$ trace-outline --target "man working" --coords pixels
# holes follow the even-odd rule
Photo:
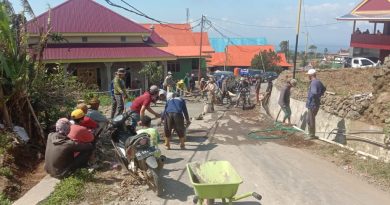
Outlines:
[[[128,98],[128,96],[125,89],[125,83],[123,79],[124,79],[126,72],[124,68],[119,68],[116,73],[116,75],[112,83],[113,87],[113,91],[115,103],[114,101],[112,105],[112,110],[111,114],[112,118],[123,113],[124,109],[124,99]],[[113,105],[117,104],[116,105],[116,106]]]
[[[306,106],[308,108],[307,121],[309,133],[309,137],[305,139],[312,139],[316,138],[315,133],[316,133],[315,128],[315,118],[319,110],[320,106],[320,100],[321,96],[323,96],[326,90],[326,88],[322,83],[321,81],[316,78],[316,70],[314,69],[310,69],[307,73],[308,76],[310,81],[310,85],[308,90],[308,94]]]
[[[168,92],[173,92],[173,91],[175,84],[174,79],[173,81],[172,73],[170,72],[168,72],[166,78],[164,80],[163,85],[164,89]]]
[[[132,122],[132,126],[136,127],[137,123],[141,123],[140,121],[145,115],[145,110],[149,111],[153,116],[154,114],[157,118],[161,116],[151,108],[150,105],[154,98],[156,99],[159,93],[159,89],[156,85],[152,85],[149,90],[142,95],[136,98],[133,102],[130,109],[131,111],[132,117],[136,121]]]
[[[180,141],[180,145],[181,149],[185,149],[185,133],[186,127],[184,123],[184,117],[186,120],[186,125],[189,126],[190,122],[185,100],[183,98],[177,97],[172,93],[168,93],[166,106],[163,114],[165,139],[165,145],[167,149],[170,149],[170,142],[172,131],[173,130],[175,130],[178,135]]]
[[[216,85],[214,77],[210,77],[208,83],[205,87],[203,91],[207,91],[207,97],[208,103],[210,107],[210,112],[214,112],[214,105],[216,100],[215,98],[216,92],[218,88],[218,86]]]
[[[79,168],[86,167],[89,159],[92,153],[94,146],[90,143],[79,143],[74,141],[67,137],[67,136],[70,131],[71,124],[66,118],[62,118],[57,121],[56,126],[56,132],[50,133],[48,136],[45,155],[45,169],[47,173],[56,178],[63,178],[68,176],[74,171]],[[79,153],[75,158],[74,153],[79,151]]]
[[[291,88],[296,86],[297,82],[295,79],[292,79],[288,82],[287,82],[285,86],[281,89],[278,103],[281,107],[284,113],[284,117],[282,122],[285,123],[286,119],[287,121],[289,126],[291,123],[291,115],[290,100]]]

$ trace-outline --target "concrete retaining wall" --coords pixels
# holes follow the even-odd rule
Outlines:
[[[385,136],[384,134],[360,133],[355,133],[360,131],[368,131],[372,132],[374,131],[383,132],[383,128],[378,126],[371,125],[363,122],[346,119],[330,114],[322,110],[320,110],[316,118],[316,135],[323,139],[334,141],[354,149],[377,157],[386,161],[390,161],[390,150],[376,145],[375,142],[383,144]],[[292,98],[290,104],[292,112],[291,122],[307,132],[306,121],[307,109],[304,102],[293,99]],[[278,104],[278,99],[281,92],[274,86],[269,103],[269,114],[275,119],[276,119],[280,110],[280,106]],[[282,120],[284,114],[281,112],[277,120]],[[349,133],[354,133],[352,136],[345,137],[343,134],[347,134]],[[358,138],[365,138],[369,140],[356,139]]]

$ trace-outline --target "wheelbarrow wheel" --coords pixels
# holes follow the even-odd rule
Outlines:
[[[252,196],[258,200],[261,200],[262,198],[263,197],[259,194],[255,192],[254,193],[253,191]]]
[[[198,196],[194,196],[193,199],[193,203],[196,204],[197,204],[199,200]]]

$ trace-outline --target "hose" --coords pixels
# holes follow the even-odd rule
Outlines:
[[[262,130],[258,130],[252,131],[251,132],[247,134],[247,136],[253,139],[260,140],[280,139],[284,139],[288,137],[287,136],[273,135],[269,133],[271,133],[276,131],[280,131],[285,132],[290,134],[298,132],[298,130],[297,130],[292,127],[285,126],[281,123],[279,122],[275,122],[273,126],[273,127]],[[263,134],[258,134],[256,133],[265,133]]]

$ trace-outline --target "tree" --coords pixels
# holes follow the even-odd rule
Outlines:
[[[279,67],[277,65],[280,61],[281,60],[277,53],[271,50],[265,51],[267,50],[263,51],[260,51],[259,54],[255,55],[251,63],[252,68],[253,68],[265,71],[279,71]]]
[[[155,62],[147,62],[143,64],[143,68],[141,69],[139,73],[144,75],[149,79],[149,83],[159,85],[161,81],[163,78],[163,67]]]
[[[280,49],[280,52],[283,52],[285,55],[288,61],[289,57],[289,42],[287,41],[281,41],[279,45]]]
[[[328,53],[328,49],[326,47],[324,50],[324,55],[326,56]]]
[[[317,47],[318,46],[312,45],[309,46],[310,54],[311,56],[316,57]]]

